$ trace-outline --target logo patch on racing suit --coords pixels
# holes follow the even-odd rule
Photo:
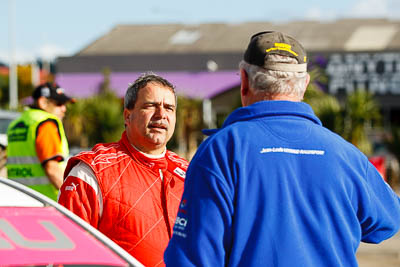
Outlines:
[[[185,178],[186,174],[186,172],[178,167],[174,169],[174,173],[178,175],[183,178]]]
[[[75,191],[76,189],[79,185],[80,184],[77,184],[71,183],[71,185],[65,187],[65,191]]]

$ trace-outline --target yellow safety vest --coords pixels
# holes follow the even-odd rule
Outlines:
[[[43,122],[49,120],[56,121],[61,138],[62,150],[64,161],[60,163],[62,168],[65,168],[66,161],[69,155],[68,143],[61,120],[59,118],[52,114],[39,109],[34,109],[32,108],[25,111],[20,118],[13,121],[9,126],[7,132],[8,141],[7,152],[7,174],[9,178],[28,186],[33,189],[55,200],[57,199],[58,191],[51,183],[46,175],[44,170],[37,156],[35,142],[37,134],[37,127]]]

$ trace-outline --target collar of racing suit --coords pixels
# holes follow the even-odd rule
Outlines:
[[[160,169],[164,174],[168,167],[168,162],[166,157],[167,151],[165,151],[161,157],[157,157],[149,156],[146,154],[138,150],[133,146],[130,143],[127,137],[126,132],[124,132],[122,136],[122,141],[124,145],[129,151],[132,156],[140,163],[151,169],[159,175]]]

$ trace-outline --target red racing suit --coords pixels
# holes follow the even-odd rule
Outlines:
[[[58,202],[88,222],[115,242],[146,266],[164,266],[163,254],[171,237],[184,186],[184,179],[188,162],[174,153],[167,150],[164,157],[155,159],[148,157],[134,148],[129,142],[125,132],[119,142],[97,145],[90,151],[80,153],[69,160],[64,176],[64,182],[60,190]],[[86,163],[92,170],[98,183],[99,192],[96,192],[91,184],[86,182],[80,177],[70,175],[71,169],[81,161]]]

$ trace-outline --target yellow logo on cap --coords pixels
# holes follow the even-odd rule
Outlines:
[[[288,52],[296,56],[297,58],[298,54],[297,53],[291,50],[291,45],[284,43],[274,43],[274,47],[267,49],[266,50],[267,53],[274,50],[283,50]]]

